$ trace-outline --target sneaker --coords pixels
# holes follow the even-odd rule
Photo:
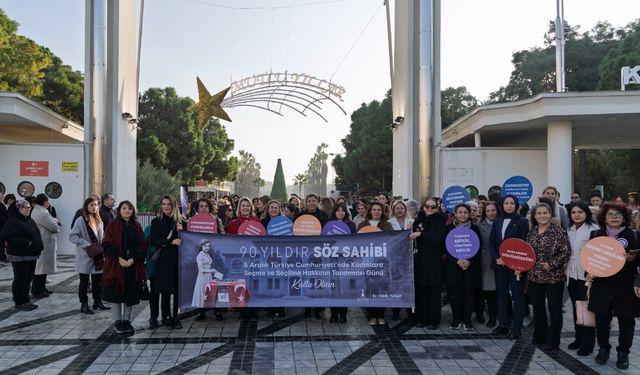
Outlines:
[[[453,330],[458,330],[462,327],[462,323],[453,322],[450,327]]]
[[[602,365],[606,364],[609,358],[610,354],[610,349],[608,348],[603,348],[601,347],[598,352],[595,358],[595,362],[600,365]]]
[[[114,325],[114,329],[115,333],[119,334],[123,334],[127,332],[126,328],[123,323],[123,321],[117,320]]]
[[[618,352],[617,355],[616,367],[619,369],[627,369],[629,368],[629,364],[628,353],[620,352]]]
[[[470,323],[464,323],[464,330],[467,331],[474,331],[474,328],[472,324]]]
[[[135,330],[130,321],[127,320],[122,322],[124,328],[126,333],[131,335],[135,334]]]

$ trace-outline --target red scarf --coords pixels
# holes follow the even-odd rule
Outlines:
[[[105,248],[108,246],[115,246],[117,252],[116,257],[106,257],[102,281],[102,285],[113,287],[121,296],[124,292],[125,278],[125,269],[119,263],[119,257],[125,258],[123,246],[125,223],[120,219],[116,219],[110,223],[106,230],[102,244]],[[134,222],[137,237],[137,249],[132,249],[137,253],[134,257],[134,262],[133,266],[135,271],[135,286],[140,289],[146,281],[146,277],[144,263],[138,259],[144,259],[146,251],[147,244],[144,237],[144,233],[138,221]]]

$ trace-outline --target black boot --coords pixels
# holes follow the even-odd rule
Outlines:
[[[94,310],[98,309],[103,310],[110,310],[111,308],[107,306],[105,306],[101,300],[99,301],[94,301],[93,308]]]
[[[620,352],[618,352],[617,355],[616,367],[619,369],[628,369],[629,365],[628,353]]]
[[[605,348],[601,347],[598,352],[596,356],[595,361],[597,364],[602,365],[606,364],[609,358],[610,354],[610,348]]]
[[[496,326],[496,317],[494,316],[489,316],[489,319],[486,325],[489,328],[494,328],[492,327]]]
[[[95,313],[89,308],[88,303],[82,303],[81,306],[80,312],[82,313],[91,315]]]

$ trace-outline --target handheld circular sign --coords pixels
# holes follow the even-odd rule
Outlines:
[[[519,205],[526,204],[530,199],[533,193],[533,185],[529,179],[523,176],[513,176],[506,180],[503,185],[501,191],[501,196],[504,197],[508,195],[514,195],[518,200]]]
[[[322,231],[322,235],[338,235],[351,234],[351,230],[347,224],[342,221],[335,220],[329,222],[323,227]]]
[[[293,231],[294,235],[299,236],[316,235],[320,235],[322,227],[320,222],[314,215],[306,214],[302,215],[296,219],[293,225]]]
[[[190,218],[187,223],[187,230],[192,232],[209,233],[218,233],[218,226],[217,219],[212,215],[208,213],[198,213]]]
[[[464,203],[470,200],[470,196],[467,190],[461,186],[456,185],[448,188],[443,192],[442,200],[448,212],[454,212],[455,206],[459,204]]]
[[[625,255],[625,250],[622,244],[613,238],[607,237],[596,237],[587,242],[580,251],[580,263],[586,272],[597,277],[609,277],[619,272],[623,267],[626,260]]]
[[[469,259],[473,257],[478,253],[480,246],[480,241],[478,235],[472,229],[465,227],[458,227],[449,232],[445,240],[446,248],[451,256],[457,259]]]
[[[249,220],[243,222],[238,229],[238,234],[242,235],[257,236],[266,236],[266,231],[264,227],[261,223],[255,221]]]
[[[362,227],[359,231],[358,229],[358,233],[368,233],[381,232],[382,230],[376,226],[367,225],[369,226],[367,226]]]
[[[268,224],[266,229],[268,235],[273,236],[289,236],[293,235],[293,223],[288,217],[284,216],[276,216],[271,219]]]
[[[506,267],[507,267],[514,271],[524,272],[530,270],[534,265],[536,261],[536,256],[534,251],[528,243],[520,239],[514,238],[510,238],[503,241],[499,248],[499,254]]]

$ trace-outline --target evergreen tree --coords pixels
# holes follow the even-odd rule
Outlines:
[[[280,157],[277,162],[277,166],[274,177],[273,184],[270,196],[272,197],[272,199],[278,200],[282,203],[285,203],[287,200],[287,195],[286,184],[282,164]]]

